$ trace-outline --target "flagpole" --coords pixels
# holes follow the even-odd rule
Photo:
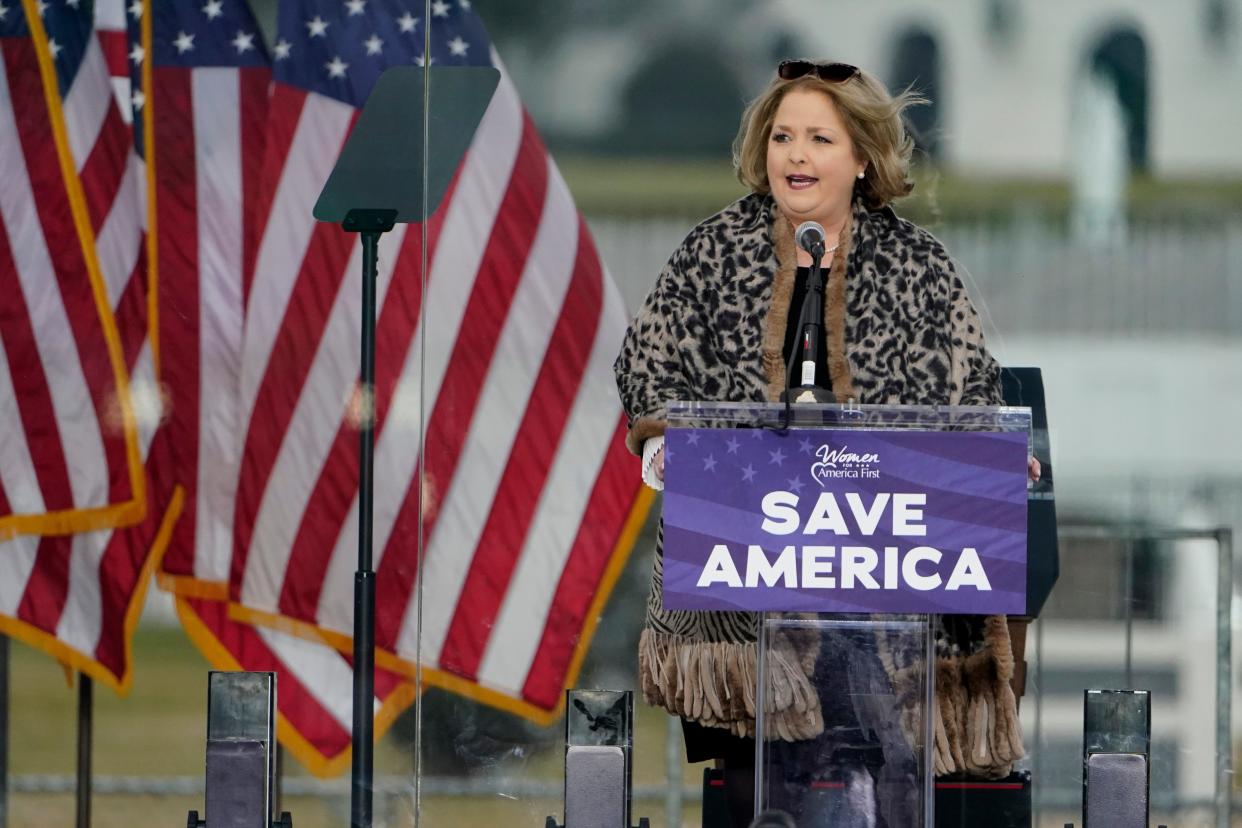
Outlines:
[[[91,820],[91,767],[93,716],[93,680],[84,674],[78,673],[79,684],[77,718],[77,769],[76,792],[76,828],[89,828]]]
[[[375,363],[376,296],[378,242],[381,234],[393,228],[397,210],[353,209],[346,216],[344,227],[347,231],[360,231],[362,246],[362,314],[360,384],[357,402],[359,429],[359,529],[358,568],[355,574],[353,655],[354,661],[351,797],[351,828],[371,828],[373,809],[373,731],[375,604],[375,574],[372,568],[375,396],[374,385]]]
[[[8,798],[8,761],[10,701],[9,696],[9,677],[10,649],[8,636],[0,634],[0,828],[7,828]]]

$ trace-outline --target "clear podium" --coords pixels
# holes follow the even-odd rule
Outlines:
[[[934,777],[949,770],[970,771],[973,764],[1020,754],[1021,746],[991,734],[988,705],[974,705],[959,718],[936,697],[937,673],[946,663],[936,644],[945,617],[1023,614],[1026,609],[1026,498],[1032,415],[1029,408],[754,404],[677,402],[668,406],[664,506],[664,601],[665,609],[756,613],[757,638],[753,711],[756,737],[756,814],[773,809],[788,812],[799,825],[934,825]],[[964,743],[961,737],[968,716],[984,743]]]

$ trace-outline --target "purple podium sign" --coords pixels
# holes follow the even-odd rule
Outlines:
[[[668,609],[885,613],[1023,614],[1026,608],[1027,434],[1019,432],[804,429],[782,433],[763,429],[670,428],[667,433],[664,505],[664,604]]]

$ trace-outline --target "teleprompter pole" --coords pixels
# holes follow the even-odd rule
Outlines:
[[[354,661],[351,796],[351,828],[371,828],[373,817],[373,728],[375,609],[375,574],[372,568],[372,537],[374,474],[376,283],[378,275],[378,242],[381,234],[393,228],[396,210],[355,210],[349,212],[343,225],[346,231],[360,231],[362,246],[362,313],[360,383],[356,400],[359,436],[359,524],[358,568],[355,574],[353,655]]]

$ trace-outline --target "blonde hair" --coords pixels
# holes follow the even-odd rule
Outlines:
[[[818,91],[827,95],[835,104],[860,160],[866,163],[864,178],[856,182],[855,190],[871,208],[878,208],[910,193],[915,185],[908,174],[914,143],[903,124],[902,113],[909,106],[927,103],[926,99],[908,89],[893,97],[873,75],[861,71],[844,82],[826,82],[813,73],[791,81],[775,77],[765,91],[750,103],[743,114],[740,128],[733,145],[734,166],[738,179],[754,193],[770,193],[767,171],[767,147],[776,111],[786,94],[794,90]]]

